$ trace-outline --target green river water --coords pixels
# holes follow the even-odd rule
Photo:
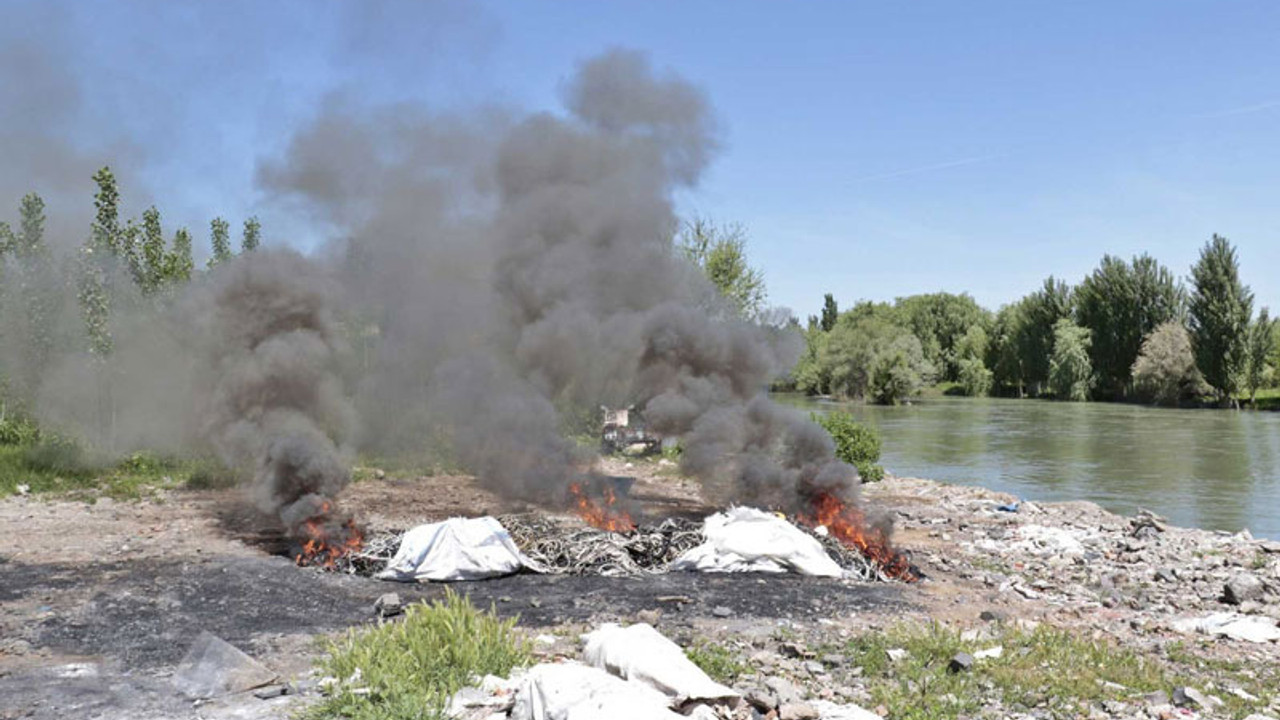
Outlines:
[[[1280,413],[1213,410],[1178,410],[1109,403],[1059,403],[1047,401],[939,397],[920,400],[909,406],[890,407],[825,401],[784,394],[775,397],[798,408],[822,412],[843,408],[880,430],[883,440],[882,464],[893,474],[988,487],[1032,500],[1092,500],[1115,512],[1129,514],[1140,508],[1151,509],[1179,525],[1236,532],[1247,527],[1255,536],[1280,539]]]

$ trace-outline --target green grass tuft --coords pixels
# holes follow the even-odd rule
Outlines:
[[[686,653],[688,658],[714,680],[723,684],[731,684],[741,677],[749,673],[750,669],[747,665],[739,660],[737,654],[723,646],[707,643],[699,643],[687,648]]]
[[[403,620],[348,631],[341,639],[328,643],[328,655],[319,662],[322,672],[341,681],[324,701],[308,710],[307,717],[316,720],[341,718],[355,720],[412,720],[441,718],[449,696],[486,674],[507,676],[513,668],[529,663],[529,646],[514,630],[514,620],[500,620],[493,611],[480,612],[466,599],[447,589],[445,600],[408,606]]]
[[[1107,700],[1133,701],[1137,696],[1160,689],[1170,692],[1177,681],[1166,665],[1103,641],[1090,640],[1043,626],[1031,632],[1002,626],[993,639],[965,642],[959,632],[933,623],[925,628],[898,628],[853,639],[846,648],[853,664],[862,666],[874,703],[885,705],[896,720],[945,720],[979,713],[988,699],[998,699],[1010,711],[1027,712],[1036,707],[1055,717],[1088,716],[1091,705]],[[1003,647],[1002,657],[978,660],[970,671],[951,673],[947,668],[956,652],[971,652],[995,646]],[[897,662],[891,662],[886,651],[896,648],[907,650],[907,656]]]

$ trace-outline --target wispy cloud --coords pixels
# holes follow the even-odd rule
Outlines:
[[[1193,115],[1192,117],[1205,119],[1212,118],[1217,118],[1254,113],[1275,109],[1280,109],[1280,100],[1274,100],[1261,103],[1245,106],[1209,113]]]
[[[1000,155],[993,154],[959,159],[922,166],[909,168],[883,173],[854,178],[851,182],[867,182],[887,179],[910,175],[925,173],[984,162],[1000,157]]]

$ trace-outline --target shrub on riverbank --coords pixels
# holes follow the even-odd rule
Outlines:
[[[863,482],[876,482],[884,478],[884,468],[877,463],[881,455],[881,439],[878,432],[873,428],[857,422],[850,413],[837,411],[824,415],[812,414],[813,419],[821,425],[832,437],[836,445],[836,457],[856,467]]]

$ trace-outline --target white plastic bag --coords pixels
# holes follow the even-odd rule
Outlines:
[[[710,516],[704,522],[704,543],[684,553],[672,563],[671,569],[707,572],[782,572],[793,571],[810,576],[839,577],[844,573],[837,563],[830,558],[817,540],[777,515],[748,507],[736,507]]]
[[[530,669],[521,680],[510,716],[512,720],[686,720],[667,708],[667,696],[643,684],[625,681],[598,669],[574,663],[536,665]]]
[[[475,518],[454,518],[413,528],[405,534],[395,556],[377,576],[381,579],[404,581],[450,581],[473,580],[513,574],[523,568],[538,569],[533,563],[523,556],[504,527],[492,516]]]
[[[639,623],[624,628],[614,623],[606,623],[596,630],[583,636],[585,643],[583,658],[587,664],[607,671],[625,680],[642,683],[662,693],[669,699],[671,707],[678,707],[690,700],[713,701],[740,697],[737,692],[714,681],[688,658],[680,647],[647,624]]]

